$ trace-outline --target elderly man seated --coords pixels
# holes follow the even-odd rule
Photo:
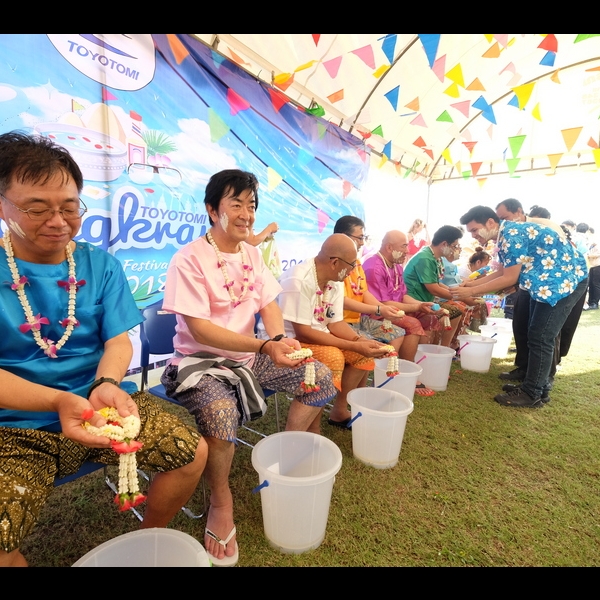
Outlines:
[[[193,493],[206,462],[207,446],[197,433],[157,407],[143,393],[130,397],[120,386],[133,354],[127,331],[142,321],[119,262],[103,251],[86,243],[73,241],[86,209],[79,197],[83,184],[81,171],[68,152],[45,138],[35,138],[14,132],[0,135],[0,216],[7,226],[0,244],[0,294],[1,300],[0,385],[0,565],[27,565],[18,547],[34,526],[56,479],[77,472],[84,461],[116,464],[118,458],[108,438],[93,435],[82,427],[84,412],[99,426],[103,423],[92,413],[104,407],[115,407],[121,417],[139,415],[142,426],[138,439],[144,445],[137,453],[138,465],[159,472],[150,489],[142,527],[164,527]]]
[[[318,255],[313,259],[308,259],[285,272],[280,279],[283,290],[278,299],[285,321],[286,334],[296,336],[303,346],[311,349],[315,358],[324,363],[331,369],[335,386],[339,391],[329,418],[329,425],[345,428],[351,419],[347,404],[347,394],[360,385],[366,371],[374,370],[374,359],[388,354],[384,344],[357,334],[343,318],[344,294],[343,280],[356,265],[356,245],[347,235],[334,234],[325,240]]]
[[[165,371],[162,379],[168,394],[174,397],[194,415],[199,429],[209,445],[206,479],[211,490],[210,505],[205,534],[206,547],[215,565],[230,566],[238,561],[238,548],[233,517],[233,500],[229,485],[229,476],[238,426],[244,421],[262,416],[266,410],[261,386],[277,391],[285,391],[295,395],[289,410],[286,430],[320,432],[321,407],[336,395],[330,371],[324,366],[316,362],[316,391],[305,390],[305,367],[299,366],[302,359],[290,359],[288,355],[301,348],[297,340],[285,336],[283,319],[276,300],[281,288],[265,264],[259,250],[246,242],[251,233],[258,204],[258,181],[253,174],[237,170],[225,170],[211,176],[205,191],[205,204],[211,227],[206,235],[185,246],[173,258],[168,269],[163,308],[177,314],[176,334],[174,339],[175,357]],[[258,312],[270,339],[260,340],[254,336],[255,316]]]

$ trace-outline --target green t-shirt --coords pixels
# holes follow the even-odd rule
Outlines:
[[[423,248],[415,255],[410,260],[407,264],[404,271],[404,280],[408,290],[408,294],[419,301],[426,302],[432,302],[434,299],[434,295],[426,289],[425,284],[439,283],[439,275],[438,262],[432,252],[431,248],[428,246]]]

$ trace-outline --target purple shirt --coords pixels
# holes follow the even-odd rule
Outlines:
[[[407,288],[404,282],[402,265],[398,264],[394,264],[391,268],[387,266],[383,258],[378,253],[368,258],[364,263],[363,266],[369,290],[379,301],[384,302],[388,301],[403,302],[404,297],[407,292]]]

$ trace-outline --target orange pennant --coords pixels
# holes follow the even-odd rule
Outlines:
[[[482,56],[482,57],[487,58],[498,58],[500,55],[500,49],[499,45],[496,41]]]
[[[559,153],[557,154],[552,154],[548,155],[548,157],[552,171],[554,172],[560,160],[563,155],[563,153]]]
[[[168,43],[178,65],[190,54],[183,44],[176,34],[167,34]]]
[[[475,177],[478,173],[482,164],[482,162],[476,162],[474,163],[470,163],[473,177]]]
[[[475,78],[467,87],[466,89],[472,91],[486,91],[485,87],[483,85],[479,79],[480,78]]]
[[[328,98],[328,99],[332,104],[341,100],[344,98],[344,90],[342,89],[326,97]]]
[[[419,111],[419,99],[417,96],[416,98],[404,106],[412,110]]]
[[[293,83],[294,79],[294,75],[289,73],[280,73],[273,78],[273,84],[275,85],[283,91],[286,91],[289,86]]]
[[[568,152],[572,149],[578,138],[582,130],[582,127],[573,128],[562,130],[561,132],[563,136],[564,141]]]

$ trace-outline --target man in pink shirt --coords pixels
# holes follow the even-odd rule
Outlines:
[[[299,365],[302,360],[291,360],[288,355],[301,347],[295,339],[286,337],[281,312],[275,298],[282,289],[266,266],[258,249],[246,243],[255,220],[255,212],[258,205],[258,182],[254,174],[227,169],[212,176],[206,188],[205,203],[211,227],[205,236],[194,241],[175,254],[168,269],[163,308],[177,315],[176,335],[174,339],[175,355],[162,377],[166,390],[192,413],[209,446],[209,455],[205,473],[212,493],[204,543],[215,565],[230,566],[237,562],[238,552],[233,519],[233,501],[228,481],[238,426],[245,421],[262,416],[266,409],[261,387],[293,393],[294,399],[289,410],[286,430],[320,432],[321,409],[336,393],[329,369],[316,361],[316,383],[319,389],[309,392],[304,391],[305,367]],[[258,340],[254,334],[255,316],[259,312],[270,340]]]

